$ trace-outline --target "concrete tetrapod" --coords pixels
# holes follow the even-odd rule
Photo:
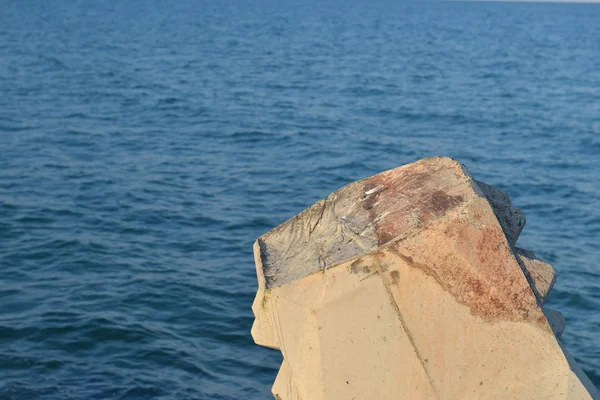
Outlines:
[[[256,319],[251,332],[256,344],[281,350],[284,359],[272,389],[275,399],[287,400],[546,399],[600,399],[600,394],[559,341],[565,323],[561,313],[543,307],[556,275],[550,265],[538,260],[532,252],[514,247],[526,220],[521,211],[511,205],[508,195],[495,187],[474,180],[464,166],[449,157],[428,158],[347,185],[259,238],[254,246],[259,289],[252,307]]]

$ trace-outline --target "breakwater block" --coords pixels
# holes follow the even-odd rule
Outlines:
[[[254,246],[259,289],[252,307],[256,319],[251,332],[256,344],[280,350],[284,359],[271,391],[277,400],[522,399],[600,399],[598,391],[559,341],[566,324],[561,313],[543,306],[556,277],[552,266],[538,259],[533,252],[515,246],[526,219],[505,192],[474,179],[463,165],[449,157],[433,157],[399,167],[345,186],[259,238]]]

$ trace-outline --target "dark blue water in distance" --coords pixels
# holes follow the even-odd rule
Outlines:
[[[596,385],[600,384],[600,4],[555,4],[306,0],[59,1],[0,0],[0,399],[178,399],[255,400],[272,398],[269,390],[281,361],[279,352],[255,346],[249,333],[253,319],[250,307],[257,287],[252,252],[254,239],[348,182],[431,155],[449,155],[462,161],[476,177],[506,190],[529,219],[519,243],[554,265],[559,277],[548,304],[564,313],[569,324],[563,340]]]

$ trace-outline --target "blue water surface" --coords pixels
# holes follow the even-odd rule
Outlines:
[[[559,277],[548,303],[565,314],[568,324],[563,340],[595,383],[600,386],[600,50],[600,4],[554,4],[306,0],[59,1],[0,0],[0,399],[267,399],[281,360],[279,352],[255,346],[249,333],[253,318],[250,307],[257,287],[251,247],[254,239],[346,183],[431,155],[449,155],[462,161],[477,178],[504,188],[529,219],[519,243],[554,265]]]

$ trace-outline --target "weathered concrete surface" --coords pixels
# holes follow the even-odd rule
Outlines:
[[[551,265],[537,259],[534,253],[520,248],[515,248],[514,250],[517,260],[522,268],[529,283],[540,305],[544,304],[547,297],[555,282],[555,273],[553,268]]]
[[[473,179],[464,167],[450,158],[429,158],[349,184],[258,239],[254,247],[259,287],[253,308],[256,319],[251,333],[257,344],[281,350],[284,360],[272,390],[277,400],[398,399],[600,399],[597,391],[569,354],[563,351],[558,340],[564,329],[564,319],[559,312],[541,308],[554,282],[553,267],[536,259],[533,253],[514,247],[525,222],[523,214],[510,203],[507,193]]]

